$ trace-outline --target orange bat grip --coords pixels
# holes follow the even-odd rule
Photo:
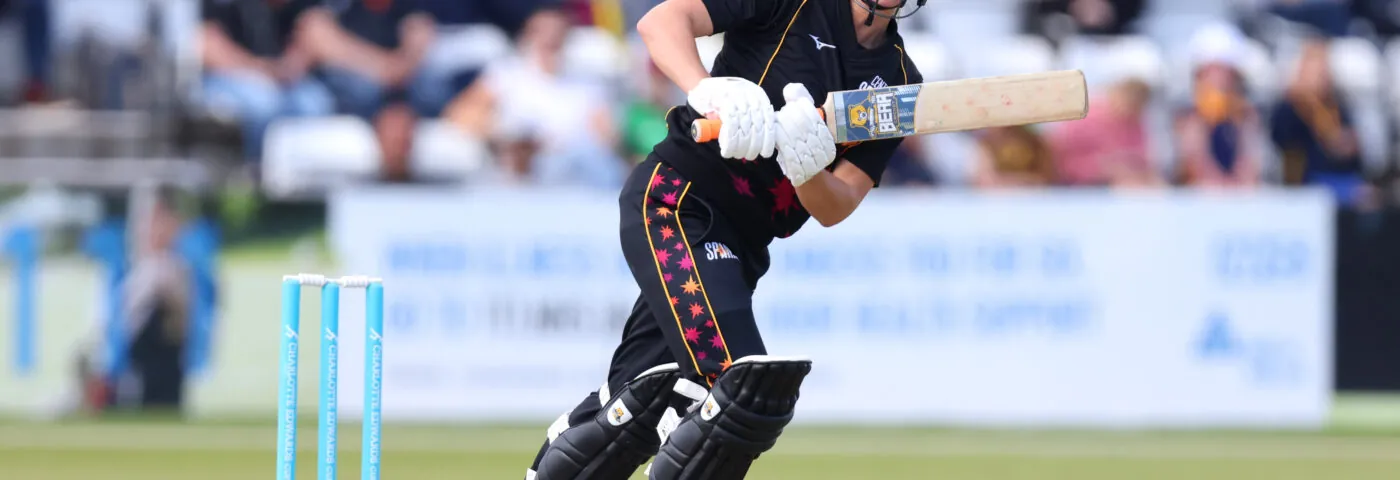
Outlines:
[[[701,118],[692,122],[691,129],[691,137],[698,143],[704,143],[716,140],[719,135],[722,122],[716,119]],[[821,118],[825,119],[825,111],[821,108],[817,108],[818,113]]]

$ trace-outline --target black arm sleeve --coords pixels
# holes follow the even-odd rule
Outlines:
[[[734,30],[760,31],[769,29],[788,20],[786,13],[794,10],[799,2],[792,0],[703,0],[711,18],[714,34]]]
[[[838,147],[838,158],[849,162],[865,172],[877,187],[891,157],[902,142],[901,138],[862,142],[849,148],[842,153],[843,147]]]

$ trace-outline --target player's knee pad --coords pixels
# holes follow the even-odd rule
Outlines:
[[[593,418],[578,425],[569,426],[567,414],[551,426],[548,436],[550,442],[540,459],[537,470],[531,473],[535,480],[624,480],[631,476],[645,461],[656,453],[660,444],[660,438],[656,428],[663,414],[670,407],[670,394],[678,377],[678,365],[673,363],[647,370],[610,396],[606,388],[600,389],[599,398],[602,408]]]
[[[666,438],[648,472],[650,480],[736,480],[744,478],[752,462],[762,453],[771,449],[792,417],[802,381],[811,369],[811,360],[795,357],[749,356],[736,361],[716,380],[708,396]]]

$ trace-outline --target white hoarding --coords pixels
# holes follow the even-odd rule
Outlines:
[[[878,191],[848,221],[826,230],[813,222],[797,235],[772,245],[773,267],[760,283],[755,308],[770,353],[813,356],[815,369],[804,386],[798,421],[921,423],[1022,426],[1318,426],[1328,417],[1331,396],[1332,264],[1331,206],[1326,196],[1307,192],[1261,192],[1245,195],[1176,193],[1129,195],[1097,192],[984,195]],[[610,192],[548,191],[407,192],[399,190],[354,190],[333,197],[331,237],[345,271],[383,276],[386,287],[385,415],[389,418],[458,419],[549,418],[572,406],[603,381],[624,320],[638,293],[619,251],[616,195]],[[360,345],[359,309],[349,303],[342,309],[342,410],[358,412]]]

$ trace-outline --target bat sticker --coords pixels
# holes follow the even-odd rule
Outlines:
[[[838,113],[835,139],[837,143],[842,143],[893,138],[912,135],[916,132],[914,120],[916,102],[921,86],[916,84],[867,90],[842,92],[835,96],[835,109]]]

